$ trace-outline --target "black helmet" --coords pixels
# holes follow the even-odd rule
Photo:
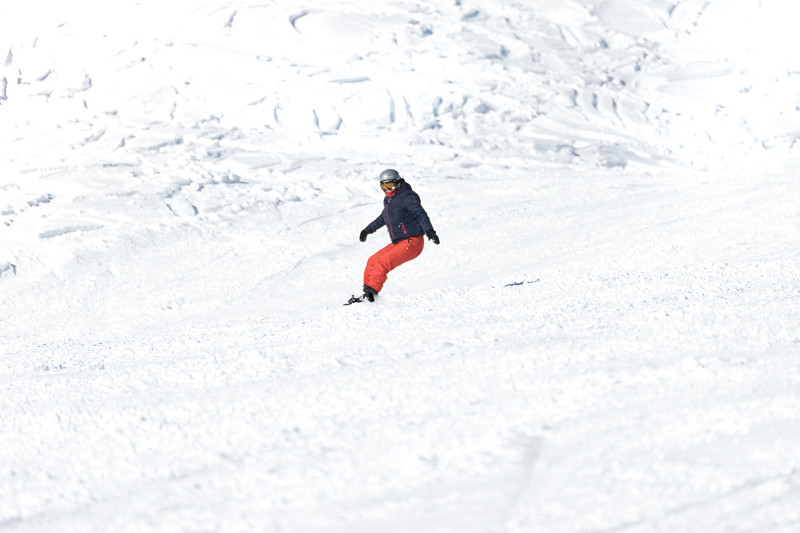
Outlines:
[[[402,178],[396,170],[392,169],[385,169],[380,175],[378,180],[382,182],[391,180],[398,181]]]

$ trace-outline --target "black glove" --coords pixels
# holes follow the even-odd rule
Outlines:
[[[433,241],[435,245],[439,245],[440,241],[435,231],[436,230],[431,229],[426,231],[426,235],[428,239]]]
[[[365,242],[367,238],[367,235],[374,233],[368,229],[370,228],[366,228],[361,231],[361,232],[359,236],[359,240],[362,242]]]

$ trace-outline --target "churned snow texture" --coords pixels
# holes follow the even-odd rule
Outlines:
[[[489,1],[294,1],[4,1],[0,14],[0,532],[181,531],[330,533],[743,532],[795,533],[800,530],[800,113],[800,45],[795,28],[800,8],[785,0]],[[361,287],[365,260],[390,241],[382,229],[360,244],[358,233],[382,211],[377,175],[396,167],[419,194],[442,242],[392,273],[376,304],[341,305]]]

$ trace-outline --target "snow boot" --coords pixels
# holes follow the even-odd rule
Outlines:
[[[366,300],[370,302],[374,302],[375,300],[375,296],[377,296],[378,292],[378,291],[367,285],[363,285],[363,296]]]

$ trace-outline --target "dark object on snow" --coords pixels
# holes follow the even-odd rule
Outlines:
[[[354,296],[356,295],[352,295],[348,302],[342,305],[350,305],[354,303],[361,303],[362,301],[362,299],[357,297]]]

